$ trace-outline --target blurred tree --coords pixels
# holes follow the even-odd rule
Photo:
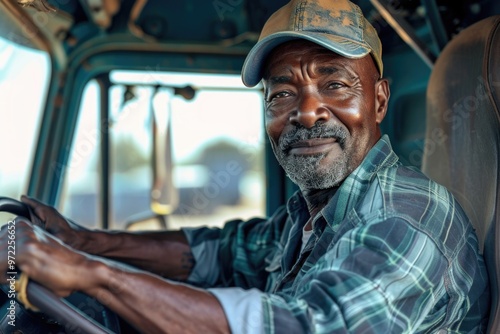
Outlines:
[[[149,160],[148,157],[149,152],[145,152],[141,150],[140,145],[130,136],[121,136],[116,142],[113,146],[113,163],[115,167],[115,171],[120,172],[126,172],[132,169],[142,166],[147,165]]]

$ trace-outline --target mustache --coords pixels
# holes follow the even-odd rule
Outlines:
[[[290,151],[290,146],[298,142],[306,140],[322,138],[335,138],[339,144],[342,149],[344,149],[344,145],[347,138],[348,134],[347,130],[338,125],[327,126],[323,124],[316,124],[311,128],[305,128],[304,126],[300,125],[296,127],[291,131],[280,137],[278,144],[281,151],[286,152]]]

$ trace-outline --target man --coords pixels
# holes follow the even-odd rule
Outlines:
[[[483,332],[487,321],[488,290],[485,266],[477,248],[477,240],[469,221],[450,193],[421,174],[400,164],[386,136],[381,136],[379,125],[386,114],[389,95],[388,81],[384,79],[380,42],[375,31],[363,16],[359,8],[346,0],[326,0],[304,1],[293,0],[270,18],[263,29],[259,41],[249,54],[242,70],[243,83],[251,87],[262,80],[265,88],[266,128],[277,159],[300,190],[270,218],[228,222],[222,229],[197,228],[174,232],[143,233],[139,234],[83,230],[69,223],[53,209],[29,198],[22,198],[35,211],[31,220],[50,234],[21,221],[17,225],[17,265],[27,275],[63,297],[77,289],[97,298],[143,332],[321,333],[345,332],[402,333],[427,332]],[[126,262],[147,271],[127,270],[85,254],[98,255]]]

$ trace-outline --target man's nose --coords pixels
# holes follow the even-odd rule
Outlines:
[[[311,128],[319,121],[326,122],[330,117],[330,113],[321,100],[316,94],[312,93],[308,93],[302,95],[297,106],[297,108],[290,118],[290,122],[295,125],[299,124],[307,128]]]

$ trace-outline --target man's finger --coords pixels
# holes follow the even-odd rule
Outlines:
[[[27,204],[30,212],[30,218],[32,222],[33,223],[41,227],[44,227],[44,222],[46,219],[45,214],[43,209],[45,206],[44,204],[36,200],[25,195],[21,195],[21,201],[26,204]]]
[[[25,195],[22,195],[21,197],[21,201],[26,204],[27,204],[33,208],[34,210],[42,205],[42,203],[36,200]]]

